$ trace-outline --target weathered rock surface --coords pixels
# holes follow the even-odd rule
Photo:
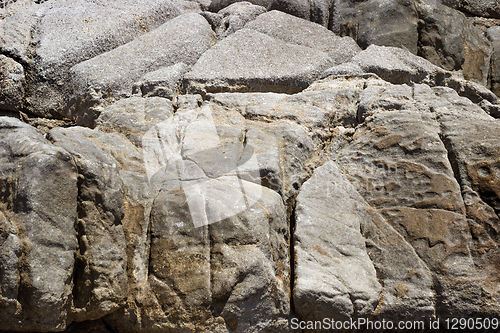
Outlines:
[[[144,97],[152,97],[157,96],[167,98],[171,100],[179,94],[183,75],[189,70],[189,66],[181,62],[174,65],[161,68],[153,72],[148,73],[142,77],[140,81],[134,83],[132,90],[132,94],[140,94]]]
[[[353,56],[357,54],[360,50],[352,38],[348,37],[340,38],[336,35],[320,25],[305,21],[295,17],[276,10],[260,15],[258,18],[245,25],[245,28],[253,29],[260,32],[289,43],[306,46],[312,48],[325,52],[334,60],[335,64],[338,64],[349,61]]]
[[[334,5],[332,0],[312,0],[308,1],[288,0],[252,0],[248,1],[234,0],[212,0],[208,10],[216,12],[221,10],[226,7],[229,7],[233,4],[243,2],[248,2],[265,8],[268,10],[277,10],[321,25],[327,27],[330,19],[330,15]]]
[[[11,111],[19,110],[22,106],[24,96],[25,92],[24,87],[25,82],[24,69],[21,65],[10,58],[0,54],[0,109]]]
[[[344,36],[350,36],[354,38],[361,47],[365,48],[371,44],[400,47],[404,47],[415,54],[417,53],[418,39],[418,18],[413,1],[399,1],[377,0],[359,1],[347,0],[335,1],[335,6],[333,18],[329,24],[331,30]]]
[[[121,100],[105,108],[98,118],[95,122],[97,129],[104,132],[118,132],[124,134],[132,144],[138,147],[142,147],[142,138],[146,132],[159,122],[164,121],[173,116],[173,107],[171,101],[164,98],[154,97],[148,98],[133,97]]]
[[[1,254],[0,258],[1,304],[2,329],[11,330],[44,331],[63,330],[71,321],[72,280],[77,245],[74,224],[77,217],[77,171],[70,154],[63,149],[53,146],[34,128],[15,119],[3,117],[0,120],[1,164],[0,183],[2,188],[0,217],[1,229]]]
[[[467,80],[471,80],[486,85],[487,81],[491,51],[491,47],[488,41],[480,30],[474,27],[468,19],[462,14],[433,0],[419,0],[416,4],[419,16],[422,21],[419,27],[419,55],[427,59],[436,65],[448,70],[456,70],[463,69],[464,76]]]
[[[161,67],[171,66],[180,63],[192,65],[197,61],[199,56],[215,42],[215,36],[208,23],[201,15],[192,13],[178,16],[151,32],[141,36],[131,42],[79,64],[71,68],[76,99],[77,99],[75,108],[70,110],[69,118],[76,118],[71,113],[77,114],[81,112],[79,105],[89,90],[94,94],[104,93],[110,97],[131,94],[133,85],[137,81],[145,74]]]
[[[313,176],[304,183],[297,198],[295,213],[295,228],[294,239],[296,276],[294,286],[294,294],[295,310],[301,318],[309,320],[321,320],[325,318],[333,318],[337,320],[347,320],[355,315],[364,316],[371,316],[379,300],[382,287],[377,280],[375,269],[367,254],[365,241],[360,231],[361,220],[366,219],[368,214],[364,208],[368,207],[359,196],[351,185],[342,175],[333,162],[328,162],[316,170]]]
[[[390,1],[201,0],[109,1],[39,1],[17,0],[0,9],[0,167],[0,330],[23,332],[292,332],[294,320],[321,322],[325,319],[394,321],[463,317],[494,318],[499,312],[500,176],[500,106],[493,90],[498,87],[496,19],[469,15],[495,16],[492,3],[426,0]]]
[[[489,17],[500,18],[500,5],[497,1],[491,0],[475,0],[471,1],[457,0],[443,0],[443,3],[446,5],[464,12],[483,17]]]
[[[203,54],[185,77],[185,85],[188,92],[204,93],[229,91],[234,92],[257,91],[296,92],[305,88],[317,78],[333,61],[326,53],[308,47],[290,44],[273,38],[251,29],[242,29],[222,40]]]
[[[224,38],[238,30],[242,29],[245,24],[253,20],[258,16],[266,12],[266,8],[261,6],[253,5],[250,3],[245,1],[235,3],[225,8],[221,9],[218,13],[211,16],[213,22],[216,27],[215,30],[217,35],[217,39],[219,40]]]
[[[500,27],[493,27],[488,29],[486,34],[492,45],[491,66],[490,70],[491,90],[494,93],[498,96],[500,96]]]
[[[157,0],[146,3],[134,1],[113,1],[105,6],[87,0],[81,0],[69,3],[56,1],[43,2],[39,4],[31,1],[18,1],[4,9],[4,17],[0,22],[0,50],[24,65],[28,82],[28,88],[26,92],[25,108],[37,115],[47,117],[56,117],[67,116],[65,110],[69,104],[73,88],[68,84],[72,81],[68,70],[74,65],[125,44],[137,37],[158,27],[163,23],[185,12],[198,11],[194,2],[185,1]]]

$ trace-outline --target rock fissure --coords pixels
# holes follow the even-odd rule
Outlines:
[[[205,331],[223,333],[291,332],[291,318],[320,323],[325,318],[346,321],[362,318],[399,321],[466,316],[491,317],[499,313],[500,169],[498,111],[496,53],[498,36],[491,2],[488,10],[472,4],[444,4],[436,0],[416,0],[404,3],[381,0],[250,0],[155,0],[146,4],[133,0],[102,6],[87,0],[76,0],[70,4],[53,0],[41,5],[19,0],[0,13],[0,196],[0,316],[7,331],[75,331],[190,332]],[[471,17],[461,12],[481,13],[486,17]]]

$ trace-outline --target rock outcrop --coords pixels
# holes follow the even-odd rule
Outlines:
[[[453,318],[497,318],[500,311],[500,107],[498,99],[500,82],[499,10],[494,1],[281,0],[211,0],[100,1],[0,1],[0,324],[0,332],[269,332],[322,331],[331,320],[357,323],[362,319],[377,322],[422,321],[430,330],[429,321]]]

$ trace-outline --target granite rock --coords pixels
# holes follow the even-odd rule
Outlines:
[[[254,30],[245,28],[234,33],[221,41],[204,53],[184,78],[184,82],[187,92],[195,93],[223,92],[227,91],[234,92],[261,91],[286,92],[296,92],[304,89],[318,77],[333,61],[325,52],[303,46],[290,44],[273,38]]]

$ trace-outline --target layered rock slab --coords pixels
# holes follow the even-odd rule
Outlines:
[[[155,30],[111,51],[100,55],[77,65],[72,68],[73,82],[75,91],[76,103],[68,116],[75,118],[86,106],[79,106],[85,99],[85,95],[89,90],[94,93],[105,93],[110,97],[131,94],[133,85],[145,74],[156,70],[160,68],[181,63],[191,65],[195,63],[203,52],[213,45],[215,41],[215,36],[208,22],[198,14],[191,13],[176,17]]]
[[[52,2],[35,3],[30,1],[17,1],[5,9],[5,16],[0,22],[1,50],[23,64],[29,76],[25,107],[34,114],[46,117],[61,117],[72,94],[71,79],[69,75],[70,67],[129,42],[139,36],[156,28],[167,21],[187,11],[196,11],[195,3],[182,1],[156,1],[145,3],[135,1],[113,2],[105,6],[89,1],[82,0],[70,3]]]
[[[223,92],[227,91],[232,92],[260,91],[283,92],[292,93],[304,89],[318,77],[322,71],[332,64],[332,60],[326,53],[302,46],[290,44],[273,38],[253,30],[245,28],[234,33],[218,43],[203,54],[184,79],[184,84],[187,91],[192,93]]]
[[[430,271],[415,252],[411,245],[392,228],[388,222],[361,197],[353,186],[339,170],[334,162],[330,161],[315,170],[313,176],[300,188],[295,213],[295,230],[294,234],[295,254],[294,307],[301,320],[320,320],[324,318],[333,318],[337,320],[353,319],[365,316],[393,320],[399,318],[427,318],[433,315],[435,308],[435,296],[432,290],[432,277]]]
[[[340,37],[336,35],[322,26],[284,13],[280,11],[274,10],[260,15],[254,20],[246,24],[245,28],[252,29],[289,43],[305,46],[325,52],[333,59],[335,64],[339,64],[348,61],[361,50],[351,37]]]
[[[287,325],[286,317],[289,309],[288,231],[283,201],[277,193],[259,185],[260,165],[251,162],[264,154],[258,143],[254,129],[246,129],[244,119],[220,112],[207,102],[199,109],[179,102],[177,112],[154,126],[146,133],[141,143],[148,182],[154,190],[149,212],[150,228],[142,231],[150,235],[150,254],[144,262],[148,266],[146,280],[137,281],[124,309],[113,314],[108,321],[111,326],[119,329],[150,330],[195,331],[195,327],[224,332],[228,326],[234,332],[285,330]],[[255,143],[255,149],[249,149]]]
[[[76,259],[76,268],[73,295],[73,315],[75,320],[96,319],[113,312],[122,306],[125,300],[127,288],[127,280],[126,269],[127,265],[126,244],[122,221],[125,215],[123,194],[125,191],[119,171],[119,163],[112,157],[111,150],[99,147],[104,143],[112,147],[119,143],[132,145],[113,134],[106,134],[93,131],[89,129],[76,127],[69,129],[56,128],[50,131],[48,137],[55,145],[60,146],[73,155],[79,176],[78,209],[77,232],[79,243],[79,249]]]

